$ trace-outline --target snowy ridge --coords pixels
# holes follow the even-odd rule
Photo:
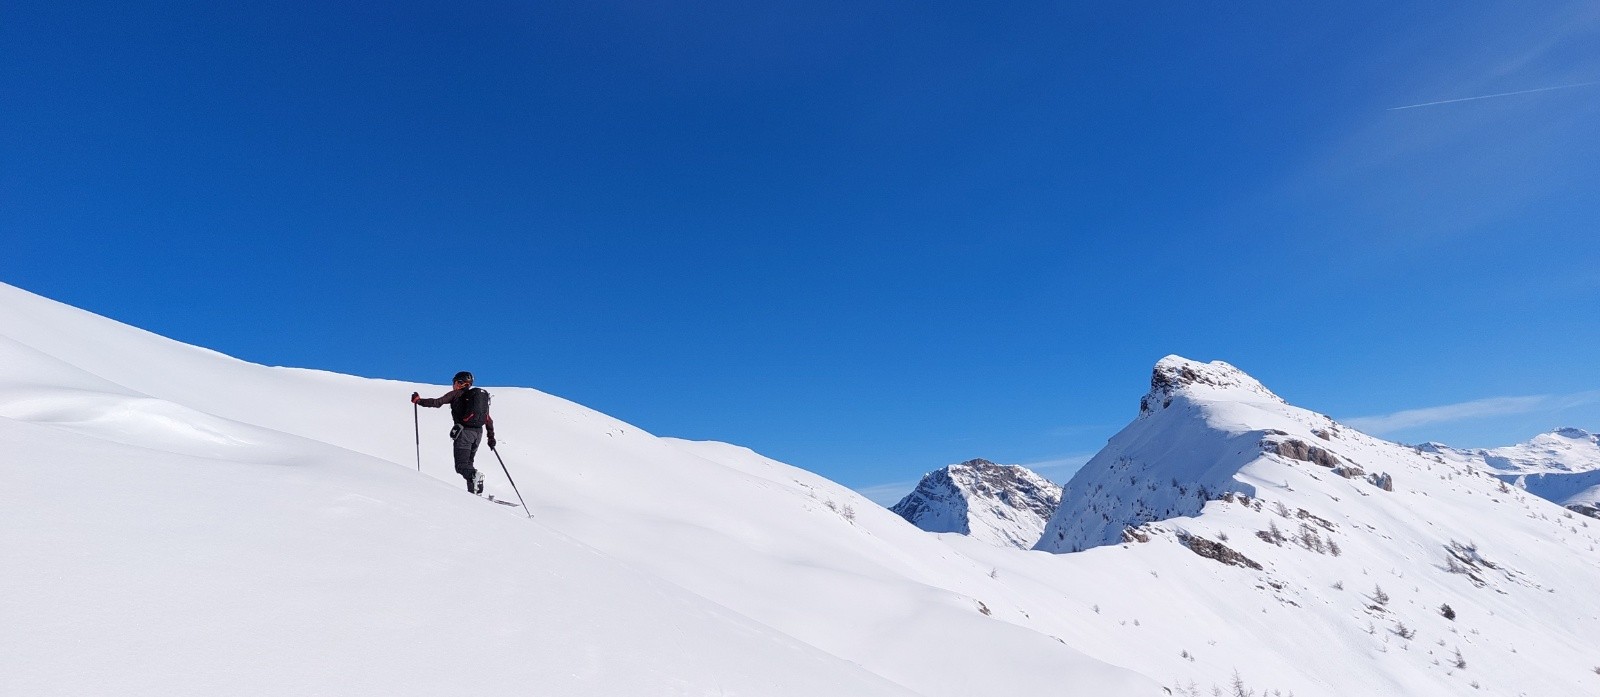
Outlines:
[[[1538,435],[1526,443],[1491,449],[1458,449],[1436,443],[1429,443],[1417,447],[1418,451],[1437,455],[1448,460],[1480,467],[1500,478],[1541,497],[1593,517],[1600,516],[1600,437],[1585,430],[1568,427]]]
[[[1028,549],[1039,539],[1045,524],[1060,502],[1061,488],[1023,466],[999,465],[981,458],[934,470],[923,477],[913,491],[890,509],[924,531],[959,533],[991,544]]]
[[[1303,668],[1337,655],[1384,674],[1360,689],[1350,685],[1360,680],[1317,670],[1329,694],[1455,694],[1474,689],[1512,694],[1557,694],[1593,684],[1593,666],[1568,644],[1600,617],[1600,605],[1584,587],[1600,580],[1599,533],[1587,520],[1514,488],[1471,465],[1367,436],[1315,413],[1289,405],[1227,367],[1208,377],[1191,360],[1163,359],[1139,415],[1066,485],[1062,505],[1037,548],[1109,558],[1122,553],[1177,549],[1214,563],[1216,576],[1251,586],[1261,603],[1252,611],[1272,629],[1258,638],[1305,645],[1305,652],[1291,662]],[[1507,665],[1539,663],[1546,672],[1508,673]],[[1473,673],[1474,656],[1490,655],[1493,671]],[[1292,687],[1297,695],[1323,689],[1302,682]],[[1177,587],[1208,585],[1189,574]],[[1208,378],[1172,380],[1186,373]]]
[[[1173,383],[1101,453],[1138,464],[1140,477],[1106,469],[1084,491],[1107,512],[1139,498],[1147,512],[1210,481],[1194,515],[1128,519],[1129,541],[1062,555],[1005,548],[960,535],[929,535],[839,484],[733,445],[657,438],[627,423],[532,389],[492,387],[502,453],[537,518],[466,495],[450,466],[444,414],[422,410],[422,474],[414,463],[409,392],[442,393],[446,388],[250,364],[179,344],[0,284],[0,559],[0,617],[21,632],[0,632],[0,695],[428,695],[520,691],[550,695],[661,694],[1006,696],[1020,694],[1207,695],[1240,681],[1250,692],[1304,697],[1587,694],[1597,683],[1588,637],[1600,617],[1600,525],[1465,465],[1363,435],[1281,401],[1236,375]],[[491,493],[510,497],[497,464],[489,464]]]
[[[1035,548],[1053,552],[1072,552],[1123,541],[1123,529],[1146,522],[1199,513],[1205,503],[1230,491],[1254,495],[1254,485],[1235,475],[1262,454],[1261,443],[1271,434],[1303,433],[1306,439],[1313,428],[1334,429],[1332,421],[1290,406],[1245,372],[1220,361],[1207,364],[1167,355],[1152,370],[1151,391],[1141,399],[1139,418],[1115,436],[1064,486],[1061,504]]]
[[[1481,451],[1488,465],[1494,469],[1518,473],[1551,472],[1585,472],[1600,469],[1600,437],[1579,428],[1563,428],[1536,436],[1527,443]]]
[[[1176,395],[1199,390],[1210,394],[1217,398],[1241,402],[1261,400],[1279,403],[1284,401],[1252,377],[1235,367],[1223,361],[1204,363],[1169,354],[1158,362],[1152,371],[1151,390],[1141,401],[1141,416],[1169,407],[1171,399]]]

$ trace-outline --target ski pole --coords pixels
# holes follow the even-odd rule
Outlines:
[[[419,411],[418,406],[414,401],[413,405],[414,409],[414,430],[416,438],[417,469],[420,474],[420,429],[418,413]]]
[[[497,449],[491,446],[491,450],[499,461],[506,476],[524,509],[528,514],[529,519],[533,517],[531,511],[527,506],[521,495],[502,458],[498,453]]]

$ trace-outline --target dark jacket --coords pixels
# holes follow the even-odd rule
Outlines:
[[[452,418],[456,424],[461,424],[470,414],[466,411],[471,408],[466,399],[457,400],[468,390],[464,389],[454,389],[439,398],[419,398],[416,403],[421,406],[435,408],[448,404],[451,406]],[[484,413],[483,418],[487,433],[490,438],[494,438],[494,428],[492,416]],[[469,428],[477,428],[474,426],[465,426]]]

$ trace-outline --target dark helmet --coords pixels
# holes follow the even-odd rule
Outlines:
[[[469,386],[471,386],[474,380],[474,376],[469,371],[461,371],[454,375],[453,382],[462,382]]]

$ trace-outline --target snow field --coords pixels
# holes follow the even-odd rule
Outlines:
[[[421,410],[423,476],[416,473],[409,393],[440,394],[445,388],[253,365],[191,347],[0,286],[0,323],[13,350],[30,356],[30,365],[0,369],[0,418],[7,428],[7,480],[24,480],[6,517],[50,522],[4,538],[1,551],[34,571],[0,581],[7,613],[40,630],[6,648],[0,686],[27,694],[203,694],[224,683],[262,694],[425,694],[515,683],[548,694],[1001,694],[1050,687],[1063,672],[1102,694],[1156,694],[1157,682],[1098,661],[1032,631],[984,616],[957,592],[940,586],[949,566],[941,545],[846,489],[784,465],[714,462],[684,443],[656,438],[622,422],[534,390],[493,387],[501,451],[537,519],[468,496],[450,466],[444,410]],[[479,452],[492,494],[514,498],[490,452]],[[71,483],[74,514],[52,513],[58,476]],[[119,556],[52,554],[69,548],[126,550]]]
[[[1599,526],[1492,478],[1356,432],[1284,402],[1231,366],[1191,364],[1202,383],[1173,384],[1067,487],[1117,516],[1194,504],[1179,514],[1145,518],[1149,543],[1109,544],[1066,555],[1002,548],[953,534],[927,535],[839,484],[735,446],[658,438],[626,423],[536,390],[492,386],[501,451],[536,518],[468,496],[450,464],[445,410],[421,410],[422,472],[417,473],[408,394],[440,395],[446,388],[254,365],[149,334],[0,285],[0,559],[0,618],[26,632],[0,633],[0,694],[464,694],[510,687],[552,695],[1122,695],[1207,694],[1238,677],[1259,694],[1331,695],[1583,694],[1597,683],[1584,631],[1600,619],[1592,588],[1600,585]],[[1264,438],[1297,438],[1394,479],[1394,492],[1261,449]],[[1181,546],[1178,531],[1223,543],[1264,568],[1229,567]],[[1123,521],[1060,519],[1053,524],[1082,541],[1120,539]],[[1447,569],[1450,542],[1474,545],[1483,560],[1472,576]],[[496,496],[515,500],[491,452],[478,457]],[[1337,556],[1294,541],[1304,522],[1342,549]],[[1172,487],[1248,492],[1251,502],[1196,499]],[[1287,538],[1276,544],[1256,535],[1275,524]]]

